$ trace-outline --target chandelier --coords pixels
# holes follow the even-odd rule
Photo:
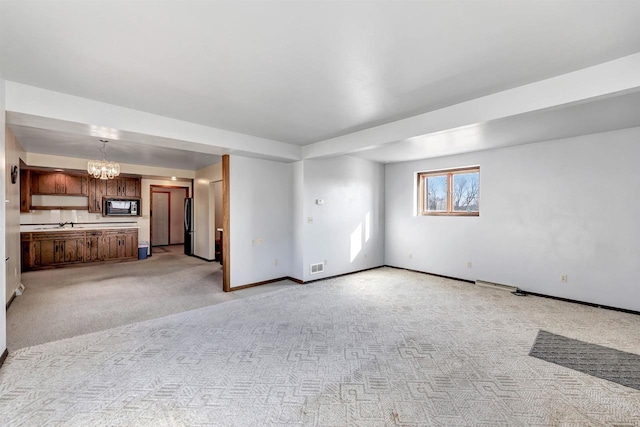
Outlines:
[[[107,140],[102,140],[101,138],[100,142],[102,142],[102,146],[99,150],[103,155],[103,160],[91,160],[88,162],[87,169],[88,173],[95,178],[98,178],[102,180],[113,179],[120,174],[120,165],[116,162],[108,161],[106,158],[106,146]]]

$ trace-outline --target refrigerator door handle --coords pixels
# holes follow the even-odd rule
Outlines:
[[[184,223],[185,231],[190,231],[189,227],[188,206],[188,200],[185,200],[184,209]]]

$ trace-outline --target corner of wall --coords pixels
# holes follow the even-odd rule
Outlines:
[[[7,178],[5,163],[5,134],[4,130],[6,125],[5,119],[6,115],[5,108],[5,83],[4,79],[0,78],[0,129],[3,129],[0,132],[0,176]],[[6,232],[5,203],[0,203],[0,257],[5,259],[6,253],[5,249],[6,241]],[[0,354],[5,355],[6,346],[6,304],[0,304]],[[5,262],[0,263],[0,295],[6,295],[6,271]],[[3,185],[0,188],[0,200],[5,201],[5,189]]]

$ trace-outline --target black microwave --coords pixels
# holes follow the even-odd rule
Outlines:
[[[141,216],[141,200],[139,199],[106,198],[105,197],[103,204],[103,215],[108,216]]]

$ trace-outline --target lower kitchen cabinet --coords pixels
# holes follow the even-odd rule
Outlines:
[[[137,249],[138,243],[137,230],[115,231],[105,231],[104,235],[106,259],[108,260],[115,259],[124,259],[137,258]]]
[[[103,231],[87,231],[85,239],[85,262],[97,262],[106,260],[104,245],[102,241],[103,239]]]
[[[31,232],[21,232],[22,258],[22,270],[26,271],[84,263],[137,259],[138,229],[107,229],[103,230],[73,231]]]

